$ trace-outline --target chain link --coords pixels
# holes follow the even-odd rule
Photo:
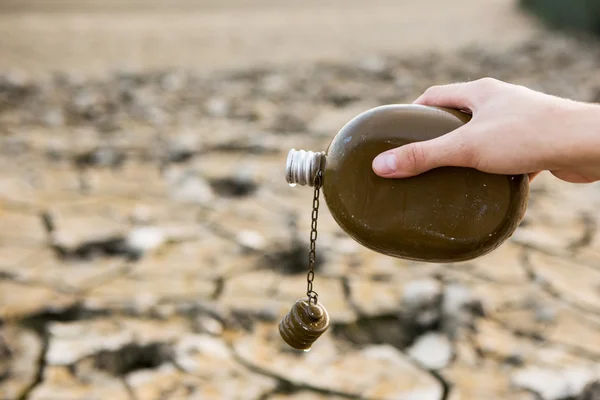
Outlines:
[[[318,301],[318,294],[313,289],[313,282],[315,274],[314,269],[316,258],[317,223],[318,218],[319,202],[320,190],[322,182],[322,171],[319,170],[315,177],[314,188],[313,207],[311,216],[312,220],[311,224],[310,241],[310,248],[308,262],[309,270],[307,274],[307,293],[309,304],[312,303],[316,305]]]

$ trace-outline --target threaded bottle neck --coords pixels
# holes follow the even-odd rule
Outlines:
[[[288,154],[286,166],[286,179],[289,185],[314,186],[315,179],[320,169],[324,167],[326,157],[324,152],[316,152],[291,149]]]

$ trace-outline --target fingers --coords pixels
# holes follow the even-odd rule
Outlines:
[[[435,168],[445,166],[453,166],[478,168],[478,156],[471,143],[465,142],[462,138],[470,136],[463,133],[470,127],[466,125],[454,131],[433,140],[408,144],[381,154],[373,160],[372,167],[377,175],[388,178],[402,178],[414,176]],[[446,107],[473,112],[502,85],[502,82],[491,78],[484,78],[472,82],[452,84],[432,87],[425,91],[413,104]]]
[[[464,83],[457,83],[431,87],[425,91],[422,95],[412,103],[415,104],[445,107],[457,109],[474,111],[480,102],[486,98],[501,82],[491,78],[483,78],[478,80]]]
[[[461,127],[455,131],[451,133],[432,140],[412,143],[390,150],[379,155],[373,160],[372,167],[375,173],[381,177],[390,178],[404,178],[414,176],[438,167],[451,165],[453,166],[474,167],[476,163],[473,151],[466,146],[459,140]]]

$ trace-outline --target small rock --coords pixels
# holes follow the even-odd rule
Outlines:
[[[436,303],[441,295],[442,291],[441,283],[433,279],[423,279],[409,282],[404,286],[403,301],[406,306],[411,307],[419,308],[423,305],[427,305]]]
[[[185,74],[175,71],[164,74],[160,80],[160,85],[162,89],[168,92],[175,92],[182,89],[185,84],[186,78]]]
[[[407,354],[413,359],[421,364],[425,368],[433,370],[438,370],[444,368],[450,364],[453,356],[453,352],[451,343],[447,336],[443,334],[434,332],[430,332],[418,338],[414,344],[407,350]]]
[[[444,314],[458,318],[464,310],[472,301],[472,295],[470,289],[465,286],[457,284],[450,284],[445,287],[444,292],[444,296],[442,306]]]
[[[197,153],[200,147],[200,138],[197,134],[191,133],[185,133],[174,138],[169,141],[167,158],[169,162],[177,163],[187,161]]]
[[[575,367],[568,367],[560,370],[556,369],[546,369],[538,367],[528,367],[515,373],[512,378],[512,383],[517,387],[535,392],[544,400],[557,400],[569,398],[573,398],[580,395],[587,384],[594,379],[594,372],[591,368]]]
[[[222,323],[216,319],[206,315],[202,315],[197,317],[194,321],[194,326],[196,330],[202,333],[207,333],[216,336],[218,336],[222,334],[224,330]]]
[[[213,117],[224,118],[229,114],[231,108],[228,101],[222,98],[211,98],[206,104],[206,109],[209,115]]]
[[[167,177],[167,180],[171,181],[171,198],[179,202],[186,203],[192,203],[205,204],[211,202],[214,198],[214,192],[210,185],[202,178],[196,175],[191,172],[187,172],[178,177]]]
[[[535,309],[535,317],[536,321],[541,322],[550,323],[555,321],[556,319],[557,313],[555,309],[553,307],[549,306],[537,306]]]
[[[386,59],[382,57],[377,56],[365,57],[360,63],[359,67],[364,70],[369,72],[378,74],[379,73],[383,73],[388,67],[388,63]]]
[[[89,89],[83,89],[77,93],[73,99],[73,104],[75,108],[79,113],[83,113],[87,111],[87,109],[91,107],[96,104],[98,100],[98,96]]]
[[[279,74],[271,74],[264,77],[261,83],[261,87],[266,93],[275,94],[283,92],[284,90],[288,88],[288,83],[285,77]]]
[[[134,225],[147,225],[154,221],[152,213],[151,208],[143,205],[137,205],[131,212],[129,218],[130,222]]]
[[[159,304],[154,307],[154,312],[157,318],[163,319],[166,320],[175,316],[176,312],[177,312],[176,307],[174,304]]]
[[[442,309],[442,325],[446,333],[453,337],[458,334],[461,328],[471,328],[475,316],[481,316],[483,313],[483,307],[480,301],[474,298],[469,288],[460,284],[450,284],[445,287],[443,296]]]
[[[167,236],[163,229],[155,227],[138,227],[129,232],[126,238],[127,246],[133,250],[141,253],[158,248],[160,246],[166,242]]]
[[[61,109],[50,109],[43,114],[41,118],[42,122],[48,127],[54,128],[58,127],[63,126],[65,122],[65,118],[63,113]]]
[[[266,245],[266,241],[263,235],[256,231],[250,230],[243,230],[236,235],[236,239],[238,243],[244,247],[254,250],[263,250]]]

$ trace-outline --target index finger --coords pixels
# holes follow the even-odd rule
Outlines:
[[[498,81],[491,78],[483,78],[475,81],[449,84],[445,85],[433,86],[428,89],[412,103],[422,105],[446,107],[462,110],[468,110],[472,112],[476,109],[479,102],[486,96]]]

